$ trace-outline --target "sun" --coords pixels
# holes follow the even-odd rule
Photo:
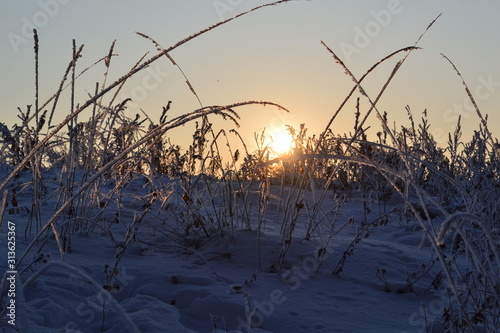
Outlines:
[[[293,146],[293,139],[286,128],[281,129],[273,131],[269,136],[270,140],[269,146],[273,152],[277,155],[283,155],[289,153]]]

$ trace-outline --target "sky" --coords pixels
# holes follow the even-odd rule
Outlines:
[[[263,8],[217,28],[173,50],[170,54],[187,76],[203,105],[225,105],[248,100],[263,100],[278,103],[291,111],[286,113],[271,107],[247,106],[237,109],[241,117],[239,132],[247,142],[253,141],[253,134],[264,129],[269,133],[290,125],[296,128],[304,122],[310,135],[320,133],[354,84],[321,43],[327,44],[359,79],[374,63],[396,50],[413,45],[431,21],[443,13],[418,44],[422,49],[412,52],[378,104],[380,112],[387,111],[390,123],[397,127],[410,125],[404,108],[408,105],[417,121],[426,109],[432,132],[438,142],[445,144],[449,131],[453,133],[458,115],[462,115],[463,141],[469,141],[473,130],[479,129],[479,120],[468,100],[461,80],[441,54],[445,54],[459,69],[484,115],[488,115],[490,129],[497,138],[500,118],[500,65],[499,21],[500,3],[496,1],[364,0],[360,1],[298,0],[276,6]],[[78,73],[106,55],[112,42],[116,41],[108,82],[112,82],[124,74],[148,51],[148,58],[157,53],[154,44],[134,33],[140,32],[150,36],[165,48],[204,28],[268,1],[230,0],[150,1],[97,1],[51,0],[25,1],[3,0],[0,13],[0,88],[2,92],[0,121],[10,126],[19,121],[17,107],[25,110],[26,105],[34,104],[34,55],[31,29],[37,27],[40,41],[40,103],[54,94],[71,58],[73,38],[78,46],[84,43],[83,56],[76,65]],[[141,109],[158,122],[163,105],[172,100],[171,117],[200,108],[198,100],[191,92],[179,70],[163,57],[129,81],[118,99],[133,98],[126,113],[133,118]],[[103,81],[104,65],[100,64],[86,72],[77,81],[77,103],[83,104],[97,83]],[[380,66],[362,85],[374,100],[401,54]],[[333,132],[340,134],[353,132],[355,107],[353,98],[332,125]],[[170,134],[181,143],[190,139],[193,127],[187,126]],[[55,116],[59,121],[68,114],[69,100],[62,100]],[[374,117],[370,139],[376,140],[375,133],[381,129]],[[218,128],[233,128],[232,124],[213,119]],[[361,97],[360,104],[362,114],[368,110],[369,102]]]

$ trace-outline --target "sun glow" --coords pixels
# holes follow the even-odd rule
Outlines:
[[[289,153],[293,146],[293,139],[292,137],[286,128],[280,129],[282,130],[273,131],[270,137],[270,142],[269,146],[273,152],[277,155],[283,155]]]

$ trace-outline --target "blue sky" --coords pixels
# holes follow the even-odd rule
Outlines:
[[[379,110],[388,112],[391,123],[409,125],[404,106],[410,106],[416,119],[427,109],[432,131],[440,142],[446,141],[447,133],[453,131],[458,114],[462,114],[465,141],[479,124],[478,118],[467,101],[461,81],[440,53],[446,54],[455,64],[463,75],[484,114],[488,114],[490,130],[498,137],[497,125],[500,120],[500,65],[499,21],[500,5],[497,1],[364,0],[354,1],[310,0],[293,2],[259,10],[203,35],[173,51],[171,55],[182,68],[198,93],[203,105],[221,105],[248,100],[268,100],[282,105],[292,112],[285,114],[268,107],[244,107],[238,110],[242,118],[240,132],[244,138],[251,141],[253,133],[262,129],[277,130],[286,123],[296,127],[305,122],[310,134],[319,133],[352,86],[352,82],[321,44],[321,39],[341,58],[358,78],[374,63],[397,49],[412,45],[430,22],[439,14],[444,13],[419,44],[423,49],[412,53],[380,101]],[[55,92],[70,59],[72,40],[85,45],[78,67],[80,71],[107,54],[112,41],[116,39],[115,53],[120,54],[112,60],[109,82],[123,75],[147,51],[151,57],[156,51],[153,44],[133,33],[137,31],[147,34],[166,47],[210,25],[268,1],[232,0],[148,1],[90,1],[60,0],[20,1],[3,1],[0,16],[1,51],[0,58],[2,122],[10,125],[17,121],[17,108],[34,103],[33,46],[28,34],[33,26],[38,28],[40,39],[40,98],[42,103]],[[177,115],[197,109],[199,105],[178,70],[164,57],[129,82],[120,97],[134,97],[128,113],[132,116],[141,108],[154,119],[158,119],[163,105],[169,100],[173,101],[171,113]],[[77,102],[83,103],[97,81],[103,81],[103,65],[92,68],[79,79]],[[399,58],[395,58],[380,67],[366,82],[365,88],[373,99]],[[348,105],[333,125],[332,130],[340,135],[353,130],[354,103]],[[189,138],[191,128],[187,127],[171,135],[182,139]],[[67,115],[62,103],[55,116],[61,119]],[[361,99],[361,111],[365,113],[369,106],[367,100]],[[374,117],[372,139],[380,128]],[[216,125],[222,127],[230,125],[216,121]]]

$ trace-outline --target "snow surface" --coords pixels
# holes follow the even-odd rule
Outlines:
[[[282,240],[279,204],[274,196],[268,204],[261,232],[239,228],[222,236],[214,237],[197,249],[175,243],[161,229],[165,222],[154,218],[154,209],[140,223],[136,240],[127,247],[119,264],[117,277],[110,291],[105,290],[104,265],[113,266],[117,249],[109,234],[119,241],[134,215],[124,215],[119,223],[109,223],[114,213],[105,211],[100,218],[109,230],[97,228],[72,234],[71,251],[60,258],[54,236],[50,235],[36,245],[19,268],[17,295],[17,328],[22,332],[251,332],[247,319],[249,313],[253,332],[413,332],[441,331],[438,323],[446,302],[438,291],[432,288],[432,279],[441,266],[437,263],[410,287],[407,280],[414,280],[422,270],[428,267],[432,256],[429,244],[422,240],[422,233],[414,220],[407,220],[401,212],[402,203],[395,194],[383,203],[379,200],[362,198],[355,192],[345,193],[348,202],[341,207],[334,231],[338,231],[329,244],[323,262],[318,259],[318,252],[327,237],[305,240],[305,213],[300,215],[293,239],[279,272],[278,263]],[[18,258],[26,247],[24,232],[28,219],[26,208],[31,208],[31,195],[26,191],[18,195],[18,208],[5,215],[0,231],[1,258],[6,258],[6,222],[16,222]],[[333,274],[341,258],[355,238],[363,220],[363,199],[371,211],[365,218],[369,223],[384,215],[386,224],[374,227],[356,243],[352,254],[347,256],[341,274]],[[43,223],[47,222],[54,210],[55,197],[49,195],[43,205]],[[135,180],[126,188],[137,196],[147,193],[142,180]],[[49,194],[57,191],[58,179],[50,173],[43,177]],[[335,204],[331,190],[324,202],[325,211]],[[0,328],[7,332],[13,332],[3,316]],[[29,180],[28,174],[15,181],[18,185]],[[0,272],[6,271],[6,260],[0,259]],[[306,190],[306,202],[314,194]],[[254,202],[253,211],[255,215],[258,202]],[[331,230],[324,225],[325,236]],[[128,207],[135,207],[132,198]],[[278,187],[273,187],[273,193],[278,193]],[[257,194],[248,199],[258,200]]]

